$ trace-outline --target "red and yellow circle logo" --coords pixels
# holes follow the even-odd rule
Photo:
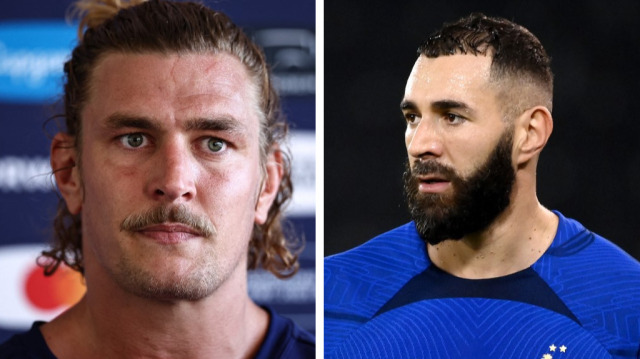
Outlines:
[[[42,268],[38,266],[34,266],[28,273],[25,283],[25,292],[29,303],[39,310],[45,310],[45,311],[68,307],[78,302],[87,290],[83,283],[83,277],[79,272],[75,271],[64,265],[60,265],[56,271],[52,276],[45,276]]]

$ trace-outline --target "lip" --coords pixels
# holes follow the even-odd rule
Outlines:
[[[450,181],[443,177],[436,174],[432,175],[428,175],[418,176],[419,184],[418,188],[420,192],[425,193],[442,193],[446,191],[451,185]]]
[[[203,237],[203,235],[198,231],[186,225],[175,223],[164,223],[146,227],[136,232],[163,244],[177,244],[191,239]]]

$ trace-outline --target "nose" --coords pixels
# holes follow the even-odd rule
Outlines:
[[[187,145],[181,143],[177,139],[166,143],[159,147],[155,154],[150,171],[150,180],[148,186],[147,191],[151,197],[157,200],[169,202],[184,201],[188,201],[194,198],[196,194],[196,170],[194,161]]]
[[[414,127],[408,126],[405,135],[405,140],[408,154],[410,158],[419,159],[417,158],[440,157],[443,153],[443,140],[441,132],[437,127],[437,125],[425,117]]]

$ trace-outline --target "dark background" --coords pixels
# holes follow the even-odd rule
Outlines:
[[[385,1],[373,2],[361,0],[344,1],[330,0],[325,2],[325,256],[344,251],[409,220],[402,191],[401,176],[406,155],[404,144],[404,122],[400,115],[399,106],[406,81],[416,57],[416,49],[420,42],[445,22],[453,21],[472,12],[504,17],[525,26],[539,38],[552,58],[552,68],[555,74],[554,107],[554,131],[538,165],[538,195],[542,204],[578,220],[591,230],[613,241],[635,257],[640,259],[640,222],[636,208],[639,200],[640,150],[638,146],[640,78],[638,67],[640,63],[640,3],[633,1],[613,1],[590,0],[579,2],[550,0],[538,1]]]

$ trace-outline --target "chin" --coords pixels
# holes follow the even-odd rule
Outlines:
[[[219,268],[211,262],[206,264],[182,266],[177,263],[165,262],[158,267],[154,266],[155,270],[150,270],[125,261],[119,264],[117,273],[113,273],[113,278],[116,283],[127,292],[146,298],[167,301],[185,300],[190,301],[196,301],[208,297],[220,286],[224,279]]]

